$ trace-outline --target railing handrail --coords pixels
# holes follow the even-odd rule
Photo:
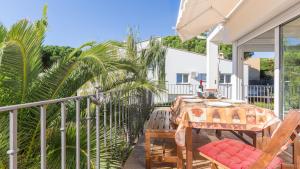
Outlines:
[[[12,110],[28,108],[41,106],[45,105],[58,103],[67,101],[72,100],[81,99],[93,96],[95,96],[95,94],[90,94],[92,95],[78,96],[74,96],[62,98],[56,99],[45,100],[43,101],[34,102],[19,104],[6,106],[0,107],[0,112],[12,111]]]
[[[60,146],[61,152],[61,168],[66,169],[66,158],[67,123],[69,120],[67,120],[68,111],[67,106],[72,106],[76,108],[70,110],[75,112],[75,120],[71,118],[71,122],[75,122],[76,139],[75,166],[74,168],[79,169],[81,166],[81,160],[80,156],[81,152],[81,130],[82,130],[81,126],[86,126],[86,143],[87,169],[91,168],[90,163],[91,159],[91,146],[90,142],[92,133],[91,132],[92,125],[91,120],[95,120],[93,126],[95,129],[95,135],[94,135],[96,143],[95,148],[96,152],[95,163],[95,168],[100,169],[100,161],[101,155],[100,146],[101,148],[100,139],[100,127],[103,126],[104,132],[104,146],[106,147],[108,140],[110,140],[110,144],[109,151],[113,151],[116,141],[115,139],[118,137],[127,143],[128,149],[132,144],[132,140],[136,138],[139,133],[142,129],[143,124],[152,105],[152,101],[146,98],[153,95],[147,91],[141,95],[135,91],[118,90],[108,91],[103,91],[96,88],[95,93],[78,96],[73,96],[62,98],[52,99],[34,102],[25,103],[0,107],[0,113],[8,113],[9,117],[9,124],[8,128],[9,136],[9,147],[7,153],[9,157],[8,165],[10,169],[18,169],[18,120],[22,120],[22,118],[18,118],[18,113],[23,111],[18,111],[21,109],[39,108],[40,122],[40,169],[46,169],[47,165],[47,105],[57,105],[57,109],[60,103],[60,116],[58,113],[56,117],[60,117],[60,128],[61,142]],[[125,129],[118,131],[124,136],[117,136],[117,127]],[[91,117],[91,107],[92,103],[94,108],[95,114]],[[82,118],[86,119],[86,123],[81,123]],[[107,125],[108,120],[106,116],[109,116],[109,128]],[[67,105],[72,102],[75,102],[75,106],[74,104]],[[108,130],[110,139],[106,139],[108,135]],[[81,112],[86,112],[86,114],[81,114]],[[103,115],[104,119],[99,117]],[[106,109],[108,105],[110,109]],[[101,120],[103,120],[103,124],[102,126]],[[126,154],[129,149],[125,151]],[[114,138],[114,144],[112,141]],[[124,97],[119,96],[124,95]]]

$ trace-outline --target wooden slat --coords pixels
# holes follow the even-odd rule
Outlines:
[[[161,111],[161,115],[159,120],[158,127],[159,130],[165,130],[165,126],[166,116],[164,111]]]
[[[147,129],[151,129],[152,125],[152,122],[153,124],[155,117],[156,119],[157,113],[157,111],[153,111],[150,116],[147,127]]]
[[[182,166],[182,163],[178,162],[177,157],[177,156],[169,156],[165,155],[165,147],[163,147],[163,151],[162,155],[158,156],[159,155],[151,155],[150,152],[150,142],[151,138],[154,139],[174,139],[175,137],[175,131],[174,129],[169,126],[171,126],[170,121],[170,116],[171,118],[170,112],[165,110],[160,110],[162,111],[154,111],[150,116],[148,124],[145,135],[146,135],[146,141],[145,139],[146,145],[145,144],[146,154],[146,168],[151,167],[151,161],[169,162],[176,163],[180,165],[179,168],[183,167]]]
[[[165,111],[165,118],[166,116],[165,121],[165,128],[166,130],[170,130],[171,129],[170,126],[170,113],[167,111]]]
[[[286,144],[289,140],[300,123],[300,111],[298,110],[294,110],[289,112],[287,117],[286,118],[282,123],[268,144],[265,149],[264,149],[262,154],[259,159],[255,162],[253,166],[251,166],[251,169],[257,169],[266,168],[270,162],[274,159],[278,152],[280,152],[282,147],[286,145]]]

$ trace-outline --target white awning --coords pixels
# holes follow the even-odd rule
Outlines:
[[[274,17],[287,10],[296,4],[300,2],[300,0],[231,0],[182,0],[177,21],[177,25],[176,27],[178,34],[182,40],[187,40],[192,38],[198,35],[215,27],[217,24],[222,23],[224,28],[220,32],[216,37],[216,41],[225,42],[229,43],[234,41],[238,39],[267,22]]]
[[[176,28],[178,33],[182,40],[187,40],[192,38],[210,29],[220,23],[225,21],[232,13],[237,6],[243,1],[241,0],[182,0],[177,22]]]

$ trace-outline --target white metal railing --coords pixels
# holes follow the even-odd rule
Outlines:
[[[104,146],[107,146],[108,135],[107,131],[109,130],[110,147],[113,145],[112,141],[117,136],[113,136],[112,130],[114,124],[115,134],[116,132],[116,127],[124,128],[126,141],[130,144],[132,141],[132,137],[136,137],[136,133],[138,134],[142,129],[143,124],[146,119],[149,112],[144,110],[151,107],[151,100],[148,99],[149,92],[144,95],[139,95],[133,92],[123,93],[119,91],[117,92],[104,93],[97,90],[96,94],[84,96],[77,96],[41,101],[23,104],[0,107],[0,114],[2,113],[9,112],[9,149],[7,153],[9,157],[9,169],[17,169],[18,165],[18,134],[17,129],[18,117],[18,113],[24,113],[20,109],[29,109],[35,107],[39,107],[40,117],[40,169],[46,169],[47,165],[47,144],[46,140],[47,120],[47,109],[48,105],[56,104],[60,103],[60,113],[61,123],[60,127],[61,139],[61,168],[66,169],[66,132],[67,106],[68,102],[75,102],[75,111],[76,115],[75,119],[76,137],[76,163],[74,168],[79,169],[81,160],[80,157],[80,139],[81,115],[80,117],[81,109],[81,103],[85,102],[86,106],[86,137],[87,141],[86,146],[87,169],[91,168],[90,162],[92,158],[91,157],[91,120],[95,119],[96,137],[96,147],[95,168],[100,169],[100,125],[103,125],[104,129]],[[91,105],[95,104],[95,117],[91,117]],[[103,112],[103,123],[100,122],[100,111]],[[109,121],[106,116],[109,115]],[[109,128],[106,123],[109,122]],[[109,105],[109,111],[107,108]]]
[[[251,104],[258,104],[263,107],[269,108],[273,108],[274,95],[274,91],[273,86],[267,85],[244,85],[243,88],[244,95],[244,99],[248,101]],[[197,95],[197,90],[198,92],[199,85],[189,84],[166,84],[166,91],[154,96],[154,103],[157,105],[168,105],[179,95]],[[218,92],[222,97],[231,99],[232,89],[232,85],[230,84],[220,84],[219,83]]]

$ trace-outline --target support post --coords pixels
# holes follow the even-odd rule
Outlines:
[[[206,85],[207,88],[211,88],[218,89],[219,77],[218,78],[219,70],[216,71],[216,67],[217,69],[219,63],[218,56],[219,58],[218,44],[214,42],[213,43],[213,39],[223,28],[223,26],[224,25],[220,24],[211,32],[207,39],[207,44],[206,42],[207,48],[206,46],[207,53],[206,70],[207,74]]]
[[[219,70],[215,69],[219,67],[219,61],[218,59],[219,55],[218,48],[218,44],[215,43],[211,41],[210,37],[208,37],[207,42],[207,61],[206,65],[207,73],[206,88],[212,88],[216,89],[218,88],[219,78],[218,73],[219,75]]]
[[[240,47],[238,47],[237,42],[234,42],[232,46],[232,73],[233,71],[232,78],[232,99],[243,99],[243,90],[244,86],[243,77],[244,72],[243,68],[244,52],[242,48]]]
[[[283,96],[281,84],[281,79],[280,75],[281,69],[282,65],[281,67],[280,41],[280,29],[278,25],[274,30],[274,50],[275,58],[274,77],[274,111],[277,117],[281,117],[279,118],[283,119],[283,110],[282,97],[279,96]]]

